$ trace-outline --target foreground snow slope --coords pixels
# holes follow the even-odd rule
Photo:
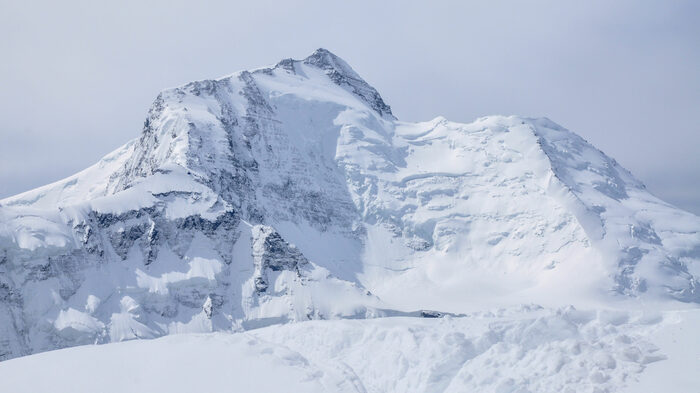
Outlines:
[[[616,392],[626,385],[629,392],[650,393],[648,379],[642,384],[639,379],[641,370],[662,366],[664,357],[645,337],[651,332],[659,335],[675,328],[673,313],[662,319],[660,314],[613,312],[585,312],[567,308],[554,311],[534,307],[476,313],[464,318],[387,318],[367,320],[313,321],[258,329],[243,333],[227,334],[220,333],[175,335],[155,340],[137,341],[99,346],[85,346],[40,354],[0,363],[0,380],[14,392],[124,392],[131,391],[168,392],[354,392],[369,393],[392,392]],[[665,375],[663,391],[682,393],[695,392]],[[681,376],[695,374],[697,363],[676,364],[673,372]]]
[[[441,315],[421,310],[458,313],[531,302],[553,308],[567,304],[627,308],[655,302],[671,309],[700,302],[700,218],[677,209],[652,196],[629,172],[578,136],[546,119],[492,116],[465,125],[440,118],[418,124],[398,121],[380,95],[342,60],[322,48],[303,60],[283,60],[274,66],[198,82],[163,91],[152,105],[140,136],[86,170],[61,181],[0,201],[0,360],[63,347],[185,333],[246,330],[276,324],[316,319],[367,318],[401,315]]]

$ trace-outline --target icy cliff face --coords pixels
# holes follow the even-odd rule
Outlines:
[[[700,302],[700,219],[654,198],[630,173],[581,138],[546,119],[493,116],[464,125],[439,118],[423,123],[399,122],[377,92],[333,53],[320,49],[304,60],[283,60],[274,67],[240,72],[220,79],[195,82],[160,93],[150,110],[141,136],[89,168],[64,180],[0,201],[0,360],[64,346],[152,337],[181,332],[231,331],[305,319],[362,318],[426,309],[462,313],[480,305],[531,301],[543,304],[638,298]]]

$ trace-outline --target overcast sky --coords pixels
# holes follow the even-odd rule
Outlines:
[[[428,120],[440,114],[454,121],[468,122],[488,114],[545,116],[579,134],[627,167],[658,196],[684,209],[700,214],[700,1],[452,1],[370,1],[228,1],[216,2],[194,1],[84,1],[0,1],[0,199],[65,177],[94,163],[106,154],[139,134],[149,105],[160,90],[198,79],[214,78],[240,70],[276,63],[281,58],[302,58],[323,46],[348,61],[358,73],[378,89],[399,119],[411,121]]]

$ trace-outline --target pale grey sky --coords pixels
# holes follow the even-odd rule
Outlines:
[[[700,213],[700,1],[429,1],[244,1],[112,1],[0,1],[0,199],[73,174],[139,134],[148,106],[160,90],[198,79],[213,78],[240,70],[270,64],[287,57],[302,58],[323,46],[345,59],[357,72],[378,89],[400,119],[409,121],[426,120],[441,114],[451,120],[468,122],[488,114],[543,115],[578,133],[632,171],[653,193],[684,209]]]

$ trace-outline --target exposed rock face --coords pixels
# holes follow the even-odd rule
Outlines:
[[[304,60],[283,60],[274,67],[240,72],[220,79],[195,82],[159,93],[149,112],[141,136],[84,171],[62,181],[0,201],[0,360],[66,346],[154,337],[173,333],[247,329],[276,323],[325,318],[363,318],[425,309],[422,316],[435,317],[462,312],[475,302],[494,301],[516,293],[521,302],[574,302],[594,296],[700,301],[700,219],[654,198],[628,171],[576,135],[547,120],[494,116],[463,125],[439,118],[423,123],[398,122],[379,94],[340,58],[322,48]]]
[[[389,106],[383,100],[377,91],[352,70],[352,68],[344,61],[325,49],[320,49],[304,60],[304,64],[315,66],[325,71],[327,76],[336,84],[346,89],[364,101],[379,114],[390,119],[395,119]],[[294,65],[293,61],[290,63],[286,63]]]
[[[255,288],[259,293],[266,292],[269,286],[268,271],[275,272],[284,270],[294,273],[298,279],[302,279],[302,271],[310,267],[308,261],[296,247],[287,243],[273,228],[259,225],[253,228],[253,259],[255,268],[254,277]]]

